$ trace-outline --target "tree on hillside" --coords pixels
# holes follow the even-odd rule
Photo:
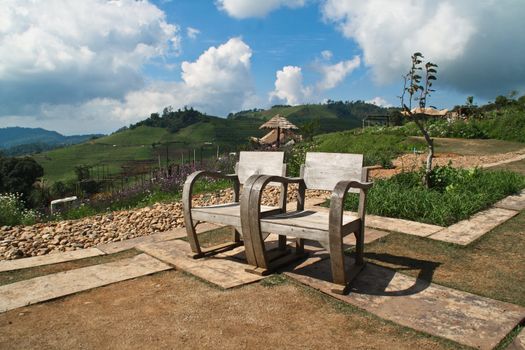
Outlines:
[[[29,157],[17,158],[3,157],[5,158],[0,158],[0,193],[20,193],[25,201],[27,200],[32,190],[32,186],[38,178],[43,176],[43,168],[33,159]]]
[[[400,97],[401,101],[401,106],[405,116],[413,120],[423,135],[427,145],[428,153],[424,176],[422,180],[424,185],[428,187],[431,184],[429,180],[432,169],[432,162],[434,155],[434,145],[433,140],[426,129],[425,121],[429,116],[427,106],[427,100],[431,93],[435,91],[432,87],[433,83],[437,78],[437,65],[431,62],[426,62],[422,68],[424,56],[421,53],[417,52],[411,56],[411,67],[406,75],[403,76],[404,82],[403,91]],[[412,109],[412,104],[417,102],[418,108]],[[420,74],[424,74],[423,78]]]

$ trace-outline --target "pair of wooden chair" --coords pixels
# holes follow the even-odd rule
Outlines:
[[[333,282],[339,286],[333,292],[344,293],[348,284],[364,266],[363,256],[366,194],[372,184],[367,182],[367,168],[363,167],[363,156],[354,154],[324,153],[308,152],[299,178],[284,177],[286,169],[282,152],[241,152],[235,175],[225,175],[207,172],[197,172],[189,176],[184,186],[183,201],[186,227],[190,244],[195,257],[201,257],[244,244],[247,263],[253,266],[248,271],[264,275],[293,260],[304,256],[304,239],[317,241],[330,253],[332,276]],[[220,177],[229,179],[233,182],[234,194],[234,202],[229,204],[196,208],[191,207],[191,194],[193,185],[198,178],[203,176]],[[206,250],[201,250],[195,230],[195,224],[198,220],[233,226],[235,230],[233,242]],[[329,212],[308,210],[304,207],[307,189],[324,190],[332,190],[331,203]],[[345,268],[343,245],[343,237],[353,232],[356,238],[355,264],[349,269]],[[267,185],[280,185],[282,189],[278,207],[261,206],[262,192]],[[348,191],[360,192],[359,209],[357,215],[344,213],[344,202]],[[298,196],[295,210],[287,211],[287,197],[288,185],[293,183],[298,184]],[[270,232],[279,235],[279,245],[277,249],[270,251],[266,249],[264,241]],[[287,237],[296,239],[295,253],[287,254],[286,241]],[[240,184],[245,185],[239,198]],[[244,242],[240,240],[241,234]]]

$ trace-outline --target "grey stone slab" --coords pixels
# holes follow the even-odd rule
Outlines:
[[[114,242],[100,245],[96,247],[107,254],[116,253],[134,248],[140,244],[159,242],[183,238],[187,235],[184,227],[154,234],[147,236],[138,237],[118,242]],[[222,227],[219,225],[208,223],[200,223],[196,229],[197,233],[205,232],[206,231],[216,229]]]
[[[329,261],[325,259],[313,264],[306,263],[285,274],[302,283],[308,285],[344,302],[354,305],[387,320],[427,333],[480,349],[493,349],[525,316],[525,308],[441,286],[418,279],[369,263],[353,282],[350,293],[346,295],[333,294]],[[347,257],[349,264],[351,259]]]
[[[509,196],[498,202],[494,205],[494,207],[506,209],[511,210],[520,211],[525,209],[525,190],[523,190],[520,194],[512,196]]]
[[[194,259],[187,256],[191,251],[188,243],[181,240],[175,240],[171,241],[138,245],[137,249],[174,266],[179,269],[226,289],[235,287],[258,281],[265,277],[246,272],[245,269],[249,266],[232,257],[217,256],[213,257],[198,259]]]
[[[514,340],[506,349],[507,350],[525,350],[525,328],[522,328],[522,329],[515,339]]]
[[[386,236],[390,234],[390,232],[375,229],[367,227],[365,229],[364,241],[366,245],[367,244],[370,243],[378,239]],[[343,243],[347,245],[355,245],[356,239],[355,241],[355,236],[354,234],[350,234],[343,238]]]
[[[490,231],[519,213],[517,211],[499,208],[492,208],[476,214],[471,217],[470,219],[461,221],[444,229],[428,237],[432,239],[462,245],[467,245]]]
[[[525,154],[521,154],[516,156],[515,157],[503,160],[492,163],[484,164],[481,165],[482,168],[488,168],[510,163],[518,161],[525,159]],[[522,153],[525,150],[521,150]]]
[[[97,256],[104,255],[104,252],[96,248],[88,248],[73,251],[54,253],[45,255],[26,258],[21,259],[0,261],[0,272],[16,270],[40,266],[48,265],[82,259]]]
[[[173,268],[168,265],[156,259],[145,254],[141,254],[134,257],[109,263],[91,266],[67,271],[35,278],[2,286],[0,286],[0,312],[2,312],[68,295],[102,286],[138,277]]]
[[[117,242],[114,242],[103,244],[96,247],[101,250],[107,254],[111,254],[135,248],[138,244],[157,242],[172,240],[178,238],[177,231],[173,230],[154,234],[147,236],[138,237],[130,239]]]
[[[426,237],[436,233],[444,229],[443,227],[435,225],[426,224],[408,220],[385,217],[373,215],[366,215],[366,226],[382,230],[399,232],[403,233],[422,237]]]

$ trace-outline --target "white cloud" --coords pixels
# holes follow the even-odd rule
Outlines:
[[[325,50],[321,52],[321,55],[324,60],[330,60],[332,58],[333,54],[330,50]]]
[[[303,81],[302,68],[295,66],[286,66],[281,70],[277,71],[274,91],[270,93],[270,101],[282,101],[290,105],[297,105],[306,102],[312,95],[313,90],[312,87],[307,87],[303,86]]]
[[[179,49],[180,39],[177,26],[167,22],[164,13],[154,5],[146,1],[123,0],[119,1],[93,0],[77,0],[73,1],[59,0],[33,1],[25,0],[2,0],[0,4],[0,86],[0,99],[7,102],[0,107],[0,115],[16,114],[44,103],[56,104],[77,103],[95,98],[121,98],[128,90],[140,88],[144,83],[141,67],[155,57],[175,54]]]
[[[320,65],[319,69],[323,76],[323,79],[317,84],[318,90],[325,90],[332,89],[340,83],[345,79],[347,75],[360,66],[360,57],[356,55],[353,59],[344,61],[331,65]]]
[[[384,107],[392,107],[392,104],[388,103],[384,98],[377,96],[370,100],[367,100],[366,103],[375,104],[373,105]]]
[[[233,38],[218,47],[209,47],[195,62],[182,62],[182,81],[173,82],[153,81],[148,86],[127,93],[122,100],[111,98],[95,98],[83,103],[71,104],[44,104],[40,106],[36,117],[12,117],[0,119],[0,126],[17,125],[33,125],[36,121],[40,125],[68,134],[79,133],[112,131],[122,126],[142,120],[154,112],[160,112],[165,106],[172,106],[176,109],[191,106],[203,112],[216,115],[225,115],[230,112],[244,108],[247,103],[255,99],[250,70],[251,50],[240,38]]]
[[[354,39],[362,49],[365,64],[371,67],[375,80],[380,83],[390,83],[400,79],[401,75],[408,69],[410,55],[415,52],[422,52],[426,58],[439,65],[438,82],[466,92],[472,92],[482,95],[492,97],[497,93],[505,93],[513,89],[525,87],[525,71],[522,66],[525,59],[525,37],[522,33],[525,14],[525,3],[520,0],[468,0],[458,1],[442,0],[438,1],[432,0],[407,1],[403,0],[325,0],[321,8],[325,19],[336,24],[345,37]]]
[[[264,17],[270,12],[284,6],[292,8],[296,8],[304,6],[307,0],[217,0],[216,4],[219,9],[226,12],[229,16],[240,19],[255,17]]]
[[[313,101],[319,97],[318,95],[325,91],[333,88],[340,84],[352,71],[359,67],[360,63],[360,57],[356,55],[353,59],[339,62],[331,65],[318,62],[314,62],[314,69],[318,71],[321,75],[321,80],[314,85],[303,85],[303,75],[301,67],[293,66],[286,66],[281,70],[276,73],[275,89],[269,95],[270,102],[282,102],[291,105],[296,105]],[[321,56],[329,56],[326,51],[322,51]]]
[[[187,36],[191,39],[196,39],[197,35],[200,34],[200,30],[191,27],[187,27]]]

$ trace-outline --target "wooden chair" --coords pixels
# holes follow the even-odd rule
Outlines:
[[[349,283],[361,270],[365,264],[363,256],[366,194],[372,183],[368,183],[368,169],[363,166],[363,156],[356,154],[324,153],[311,153],[306,153],[306,160],[301,169],[301,177],[295,178],[272,176],[253,176],[248,180],[241,197],[241,219],[242,229],[255,257],[256,265],[248,271],[264,275],[289,262],[290,258],[271,261],[265,248],[262,232],[270,232],[283,236],[296,238],[296,252],[300,257],[304,252],[304,239],[318,241],[330,254],[333,283],[340,285],[332,291],[344,294]],[[270,215],[261,215],[262,211],[260,204],[263,189],[269,182],[279,182],[283,184],[285,193],[289,183],[299,183],[297,209],[286,213],[286,204],[282,205],[283,212]],[[304,210],[305,194],[306,189],[325,190],[332,190],[330,212]],[[355,265],[347,271],[345,268],[343,246],[343,237],[353,232],[356,238],[356,250]],[[343,213],[345,198],[349,190],[360,194],[358,211],[356,215]]]
[[[240,152],[240,157],[235,169],[237,173],[228,175],[216,172],[204,171],[197,171],[188,176],[184,184],[182,200],[184,212],[184,218],[187,235],[191,248],[193,258],[199,258],[232,249],[243,244],[240,238],[242,234],[240,216],[239,189],[251,175],[258,174],[285,175],[286,169],[284,162],[284,152]],[[232,203],[200,207],[192,207],[192,200],[193,187],[196,181],[202,177],[221,178],[231,180],[234,194]],[[199,222],[208,222],[228,226],[233,226],[234,230],[232,242],[230,242],[205,249],[201,248],[195,228]],[[264,214],[271,214],[283,211],[278,207],[261,206],[260,211]],[[250,250],[246,255],[248,262],[254,265],[255,259]]]

